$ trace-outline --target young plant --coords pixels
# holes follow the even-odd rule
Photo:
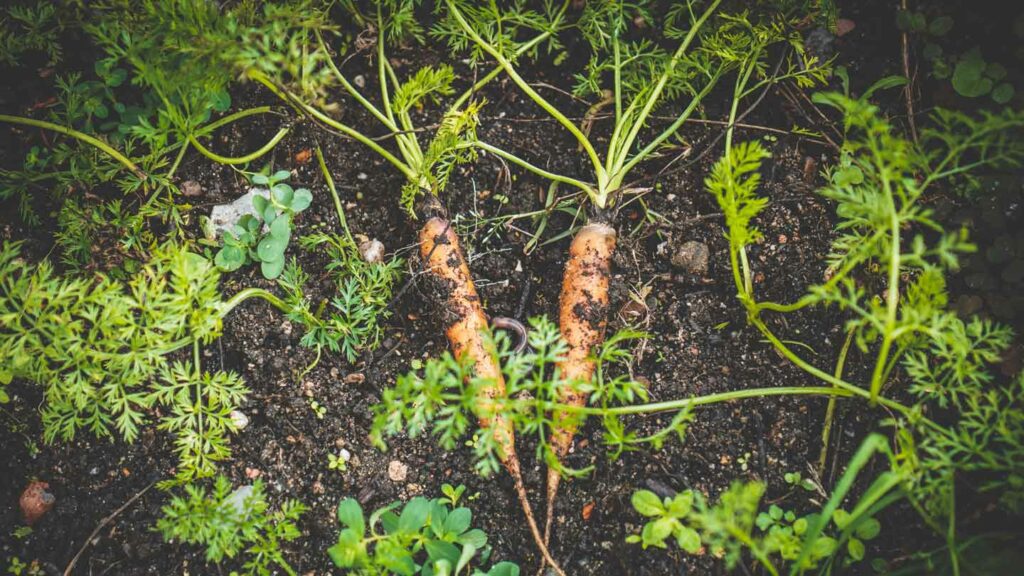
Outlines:
[[[423,575],[519,576],[519,567],[509,562],[499,562],[486,571],[472,565],[486,563],[490,553],[486,535],[481,529],[471,528],[472,512],[466,507],[457,507],[446,500],[415,497],[403,506],[398,501],[374,511],[367,520],[359,503],[354,499],[346,498],[338,505],[338,519],[344,527],[340,532],[337,543],[328,549],[328,553],[335,566],[345,569],[350,573],[362,576],[393,574],[404,576]]]
[[[819,511],[801,517],[774,504],[764,511],[760,503],[767,487],[759,482],[735,482],[710,505],[699,491],[686,490],[670,498],[661,498],[647,490],[636,491],[630,499],[636,511],[648,519],[640,535],[630,535],[626,541],[648,547],[665,548],[667,539],[673,538],[679,548],[690,554],[697,554],[706,548],[710,553],[723,558],[731,571],[747,552],[771,574],[777,575],[786,570],[793,575],[812,570],[828,573],[837,567],[846,569],[865,558],[865,542],[878,537],[882,526],[875,517],[880,511],[902,497],[902,491],[911,479],[908,467],[899,465],[882,435],[874,434],[866,439],[852,459],[829,502]],[[891,470],[882,473],[853,505],[852,512],[839,508],[859,473],[876,452],[889,457]]]
[[[307,508],[297,500],[287,500],[279,510],[270,512],[262,482],[259,478],[251,485],[234,488],[226,477],[218,475],[209,494],[203,487],[190,483],[185,485],[185,496],[176,496],[162,509],[163,515],[157,522],[156,528],[167,542],[174,540],[204,547],[206,562],[217,563],[240,556],[245,559],[241,574],[248,576],[270,576],[276,567],[291,576],[296,576],[296,572],[285,559],[280,544],[297,539],[301,534],[296,524]]]
[[[230,231],[224,234],[224,244],[213,260],[222,271],[231,272],[250,262],[260,262],[262,275],[269,280],[280,276],[285,266],[285,252],[289,244],[295,215],[308,207],[312,201],[312,194],[305,188],[294,189],[285,182],[291,175],[287,170],[281,170],[271,175],[255,174],[251,177],[252,184],[267,187],[267,195],[255,194],[252,199],[254,213],[243,215]]]
[[[607,320],[609,275],[617,238],[611,210],[633,187],[628,178],[639,164],[653,157],[700,107],[704,99],[723,79],[735,74],[728,125],[736,123],[740,102],[769,86],[790,78],[805,87],[825,80],[826,68],[803,51],[800,38],[785,18],[767,18],[761,23],[752,13],[717,14],[720,2],[716,0],[701,8],[693,1],[674,5],[657,24],[650,2],[587,2],[576,24],[591,52],[591,59],[577,78],[576,94],[602,98],[587,114],[591,119],[598,108],[614,104],[613,125],[603,154],[598,150],[596,137],[589,134],[589,121],[581,128],[520,75],[515,54],[509,50],[502,9],[493,3],[484,5],[458,0],[447,0],[447,18],[434,30],[455,49],[474,46],[474,57],[485,55],[494,59],[522,91],[576,139],[591,171],[590,181],[546,171],[525,159],[483,142],[475,145],[544,178],[581,189],[591,201],[590,221],[575,234],[563,278],[559,318],[562,334],[570,349],[560,367],[566,382],[591,380],[596,369],[591,357],[603,339]],[[576,428],[569,414],[556,414],[553,447],[559,458],[568,453]],[[783,70],[768,71],[768,51],[774,45],[788,43],[793,49]],[[681,100],[684,105],[665,127],[647,133],[656,110]],[[547,541],[560,479],[558,467],[551,467],[548,476],[548,521],[545,532]],[[568,386],[562,390],[562,401],[580,406],[586,398]],[[648,38],[656,32],[676,47],[669,52]],[[639,20],[646,28],[640,35],[631,32]],[[551,25],[562,27],[558,18]]]
[[[20,243],[5,243],[0,250],[0,387],[0,401],[7,401],[6,384],[19,377],[43,386],[44,401],[41,407],[44,441],[69,440],[84,429],[96,436],[134,441],[160,407],[159,427],[174,434],[180,461],[177,473],[179,481],[213,474],[215,462],[228,457],[227,436],[235,427],[228,414],[243,401],[247,391],[238,375],[226,372],[206,373],[200,367],[200,346],[210,343],[221,334],[223,317],[244,301],[257,296],[288,312],[290,307],[266,291],[250,288],[224,301],[218,291],[219,272],[206,258],[170,243],[154,250],[152,259],[127,281],[116,281],[98,273],[89,278],[64,278],[57,276],[48,260],[32,266],[20,258]],[[171,363],[168,357],[172,352],[192,347],[192,361]]]
[[[804,371],[844,391],[895,411],[902,457],[913,462],[915,488],[907,494],[927,523],[946,539],[951,554],[955,555],[955,477],[959,474],[996,477],[985,488],[1016,509],[1021,501],[1020,476],[1022,469],[1018,444],[1024,436],[1024,423],[1019,414],[1021,399],[1020,379],[1007,386],[993,387],[987,365],[996,362],[1013,337],[1009,329],[979,318],[964,320],[947,307],[946,275],[956,268],[959,254],[973,250],[964,230],[948,232],[932,218],[926,194],[941,182],[964,184],[977,169],[1019,166],[1024,157],[1017,135],[1024,126],[1024,115],[1009,110],[976,118],[939,108],[917,145],[898,135],[870,102],[837,94],[816,95],[814,100],[843,110],[847,137],[838,166],[825,172],[829,182],[819,193],[836,203],[839,234],[832,246],[825,283],[809,287],[806,295],[791,304],[757,301],[746,249],[761,236],[753,224],[767,200],[756,195],[760,162],[768,155],[756,142],[729,148],[706,182],[725,214],[734,282],[749,320],[780,353]],[[786,314],[818,305],[835,305],[846,313],[847,342],[834,371],[826,371],[804,358],[768,324],[767,314]],[[844,379],[841,370],[851,346],[869,358],[869,376],[861,386]],[[901,368],[908,374],[914,405],[906,406],[882,394]],[[882,283],[883,298],[866,290],[867,282]],[[1003,431],[997,438],[982,433],[994,426]],[[943,413],[942,425],[922,415]]]

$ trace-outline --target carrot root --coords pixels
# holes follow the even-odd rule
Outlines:
[[[607,324],[608,290],[610,279],[611,259],[615,249],[617,236],[613,227],[603,223],[591,223],[581,229],[572,240],[564,273],[560,301],[559,323],[561,336],[568,345],[568,352],[559,366],[561,376],[570,382],[590,382],[596,367],[590,357],[595,348],[603,342]],[[555,456],[561,460],[569,451],[578,423],[568,412],[556,412],[553,416],[550,444]],[[549,544],[555,503],[561,479],[558,469],[549,468],[547,475],[546,521],[543,539],[545,547]],[[567,386],[560,391],[560,402],[575,406],[583,406],[586,402],[586,396]]]
[[[421,255],[427,270],[435,276],[444,293],[444,319],[448,341],[456,357],[467,355],[472,361],[476,376],[490,379],[495,384],[482,390],[483,403],[505,396],[504,378],[495,356],[480,336],[490,331],[489,325],[456,235],[446,219],[434,216],[425,222],[419,233]],[[550,554],[539,530],[530,505],[515,447],[514,429],[510,420],[498,413],[491,418],[481,417],[479,423],[481,427],[491,429],[498,449],[498,457],[513,479],[516,494],[536,544],[544,559],[561,576],[566,575]]]

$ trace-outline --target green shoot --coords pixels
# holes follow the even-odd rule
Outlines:
[[[294,189],[285,182],[290,176],[289,171],[283,170],[270,175],[254,174],[251,179],[253,184],[268,187],[268,196],[255,195],[252,200],[255,213],[244,215],[234,227],[224,235],[224,244],[213,260],[222,271],[231,272],[252,261],[260,262],[262,275],[268,279],[278,278],[285,266],[285,252],[290,241],[294,216],[308,207],[312,201],[312,194],[305,188]]]
[[[798,35],[788,32],[785,20],[752,21],[750,13],[716,15],[720,0],[700,9],[694,1],[671,8],[660,28],[665,39],[677,42],[675,50],[667,52],[648,40],[627,41],[634,18],[651,24],[653,17],[647,2],[609,2],[587,3],[576,25],[591,48],[591,58],[584,72],[576,74],[578,94],[610,97],[615,109],[613,129],[602,156],[593,138],[527,82],[518,72],[514,57],[494,30],[501,30],[502,12],[492,3],[489,8],[474,8],[473,3],[456,0],[447,0],[447,19],[436,32],[455,50],[471,45],[495,60],[525,94],[574,136],[589,160],[592,178],[589,182],[544,170],[524,159],[482,142],[477,146],[538,175],[585,191],[600,210],[616,202],[633,168],[656,153],[698,109],[704,97],[728,74],[736,74],[727,140],[731,135],[740,101],[773,83],[791,78],[803,86],[823,82],[828,69],[804,53]],[[689,100],[672,122],[641,143],[641,133],[648,127],[654,110],[687,96]],[[781,43],[790,43],[796,56],[787,58],[785,71],[770,74],[766,61],[769,47]],[[564,8],[547,16],[548,28],[561,29]]]
[[[290,576],[297,574],[284,558],[281,544],[297,539],[302,534],[296,524],[307,508],[296,500],[287,500],[278,511],[270,512],[262,482],[258,479],[250,486],[243,486],[233,489],[226,476],[218,475],[210,492],[194,484],[185,484],[186,496],[175,496],[168,505],[163,507],[163,517],[157,521],[156,528],[166,541],[177,540],[185,543],[205,546],[205,561],[216,563],[240,556],[246,559],[241,574],[248,576],[270,576],[277,567]]]
[[[339,534],[337,543],[327,550],[335,566],[360,576],[395,574],[405,576],[421,575],[466,574],[477,555],[481,556],[480,563],[486,562],[490,554],[486,535],[481,529],[471,528],[472,512],[466,507],[457,507],[450,500],[415,497],[403,506],[398,501],[374,511],[367,520],[357,500],[346,498],[338,506],[338,519],[344,527]],[[485,572],[477,568],[471,573],[475,576],[518,576],[519,567],[509,562],[499,562]],[[458,493],[466,488],[459,486]]]

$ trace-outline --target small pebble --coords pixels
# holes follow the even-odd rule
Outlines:
[[[249,419],[243,412],[236,410],[231,411],[229,416],[236,429],[240,431],[247,427],[249,423]]]
[[[48,492],[49,483],[40,481],[33,481],[28,485],[20,496],[19,503],[25,523],[30,526],[34,524],[54,506],[56,502],[55,496]]]
[[[356,75],[353,79],[353,83],[360,88],[364,88],[366,83],[365,77],[362,75]]]
[[[407,478],[408,472],[408,466],[400,461],[394,460],[389,462],[387,471],[389,479],[394,482],[402,482]]]
[[[689,241],[684,243],[674,250],[671,256],[671,262],[673,266],[695,276],[702,276],[706,274],[708,270],[709,258],[709,250],[707,245],[701,242],[695,241]]]
[[[179,188],[182,194],[187,197],[197,197],[203,195],[203,190],[201,185],[197,182],[192,180],[184,181]]]
[[[382,242],[375,239],[374,239],[361,242],[358,247],[359,253],[362,259],[368,263],[380,263],[384,261],[385,248]]]

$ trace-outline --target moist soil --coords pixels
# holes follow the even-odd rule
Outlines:
[[[339,222],[315,161],[300,161],[321,144],[354,232],[383,241],[388,251],[408,259],[403,290],[392,306],[384,343],[354,364],[327,352],[312,371],[300,376],[315,354],[298,343],[303,331],[265,303],[249,301],[225,319],[223,337],[202,350],[204,366],[241,373],[252,392],[241,408],[251,423],[232,440],[233,457],[219,468],[237,485],[262,478],[273,508],[292,497],[310,506],[299,524],[304,536],[285,546],[286,556],[299,574],[339,574],[324,552],[337,538],[336,506],[343,497],[356,497],[367,510],[418,495],[438,497],[441,483],[464,484],[475,525],[488,533],[493,561],[512,560],[529,574],[540,562],[507,474],[483,478],[474,473],[471,447],[446,452],[428,438],[395,437],[385,453],[368,443],[372,407],[413,361],[441,355],[447,348],[435,299],[418,277],[415,223],[397,205],[402,176],[366,148],[296,119],[295,130],[271,153],[275,168],[294,170],[293,182],[314,190],[314,204],[297,218],[296,237],[319,229],[338,230]],[[760,386],[807,386],[819,383],[780,357],[747,322],[736,299],[719,209],[702,184],[720,148],[721,125],[695,122],[684,127],[681,145],[652,160],[636,176],[654,191],[626,203],[612,218],[620,233],[611,286],[609,330],[636,325],[652,335],[634,350],[631,376],[648,384],[652,402]],[[723,561],[708,554],[689,556],[678,550],[642,550],[624,540],[639,531],[643,520],[630,506],[630,494],[642,487],[666,496],[690,487],[714,498],[736,480],[755,479],[768,483],[768,501],[806,513],[822,501],[818,495],[791,488],[782,477],[787,471],[810,475],[819,455],[825,399],[777,397],[715,405],[698,411],[684,441],[671,440],[660,451],[637,450],[610,461],[603,451],[600,428],[592,422],[578,433],[568,464],[595,467],[590,477],[563,481],[556,512],[552,552],[570,574],[702,574],[727,572]],[[135,444],[97,440],[82,433],[74,441],[43,444],[39,416],[40,388],[17,380],[8,387],[13,401],[1,407],[0,555],[38,562],[47,574],[60,574],[82,547],[73,575],[228,574],[236,563],[206,564],[198,547],[163,542],[153,527],[169,495],[149,486],[172,475],[176,460],[168,436],[149,426]],[[553,213],[538,249],[525,250],[537,221],[500,218],[543,208],[547,183],[486,156],[459,170],[441,199],[455,222],[486,309],[491,316],[556,318],[561,275],[569,239],[550,240],[574,223],[569,215]],[[790,302],[823,277],[835,220],[834,208],[816,194],[822,166],[835,160],[836,150],[819,139],[740,129],[736,140],[762,139],[772,150],[760,192],[772,200],[757,223],[765,238],[750,250],[756,293],[763,299]],[[583,157],[572,138],[505,80],[488,86],[480,138],[528,158],[551,171],[583,174]],[[889,6],[877,2],[848,14],[858,28],[829,42],[853,76],[855,91],[881,75],[901,73],[898,36]],[[832,366],[843,339],[843,315],[835,309],[816,309],[771,319],[772,328],[801,345],[818,366]],[[189,234],[199,235],[196,217],[244,193],[246,184],[234,170],[190,153],[180,173],[180,181],[196,181],[203,189],[187,211]],[[823,483],[831,486],[862,436],[889,415],[853,401],[840,404]],[[910,508],[897,505],[882,514],[883,536],[873,543],[870,554],[895,559],[937,545]],[[835,135],[807,104],[773,90],[745,120],[749,124],[784,128],[797,124]],[[221,132],[210,146],[223,155],[241,155],[259,146],[278,129],[280,118],[243,121]],[[20,492],[35,478],[47,482],[58,503],[27,535],[17,536]],[[11,201],[2,205],[2,240],[29,239],[28,257],[41,257],[50,251],[53,222],[31,230],[19,221]],[[325,256],[293,245],[288,250],[313,277],[309,295],[317,302],[332,297]],[[535,511],[543,511],[544,469],[529,438],[519,438],[519,453]],[[584,57],[577,48],[561,68],[545,64],[527,69],[530,81],[566,86],[566,70]],[[443,49],[397,51],[393,59],[400,75],[443,58]],[[679,269],[670,262],[686,241],[702,243],[708,250],[708,265]],[[223,277],[224,295],[252,285],[275,289],[253,266]],[[4,94],[4,108],[24,110],[46,91],[38,80]],[[953,284],[978,312],[994,314],[987,294],[960,278]],[[244,85],[233,94],[236,107],[277,103],[264,91]],[[368,134],[381,133],[366,113],[345,103],[340,116]],[[346,63],[346,72],[367,78],[367,93],[374,94],[372,62],[359,56]],[[2,142],[5,155],[16,160],[36,133],[23,131]],[[949,195],[947,212],[969,226],[974,205]],[[670,414],[632,419],[628,424],[641,435],[667,423]],[[346,472],[327,469],[328,455],[345,448],[353,455]],[[726,93],[707,98],[704,118],[723,119]],[[582,119],[589,105],[553,92],[547,94]],[[863,381],[862,358],[855,352],[847,362],[849,379]],[[887,102],[894,116],[905,114],[899,94]],[[320,418],[310,409],[313,399],[327,410]],[[607,130],[608,121],[597,121],[595,135]],[[464,85],[473,73],[460,65]],[[138,495],[109,522],[104,519]],[[419,126],[437,121],[423,114]],[[1006,194],[1021,194],[1019,181]]]

